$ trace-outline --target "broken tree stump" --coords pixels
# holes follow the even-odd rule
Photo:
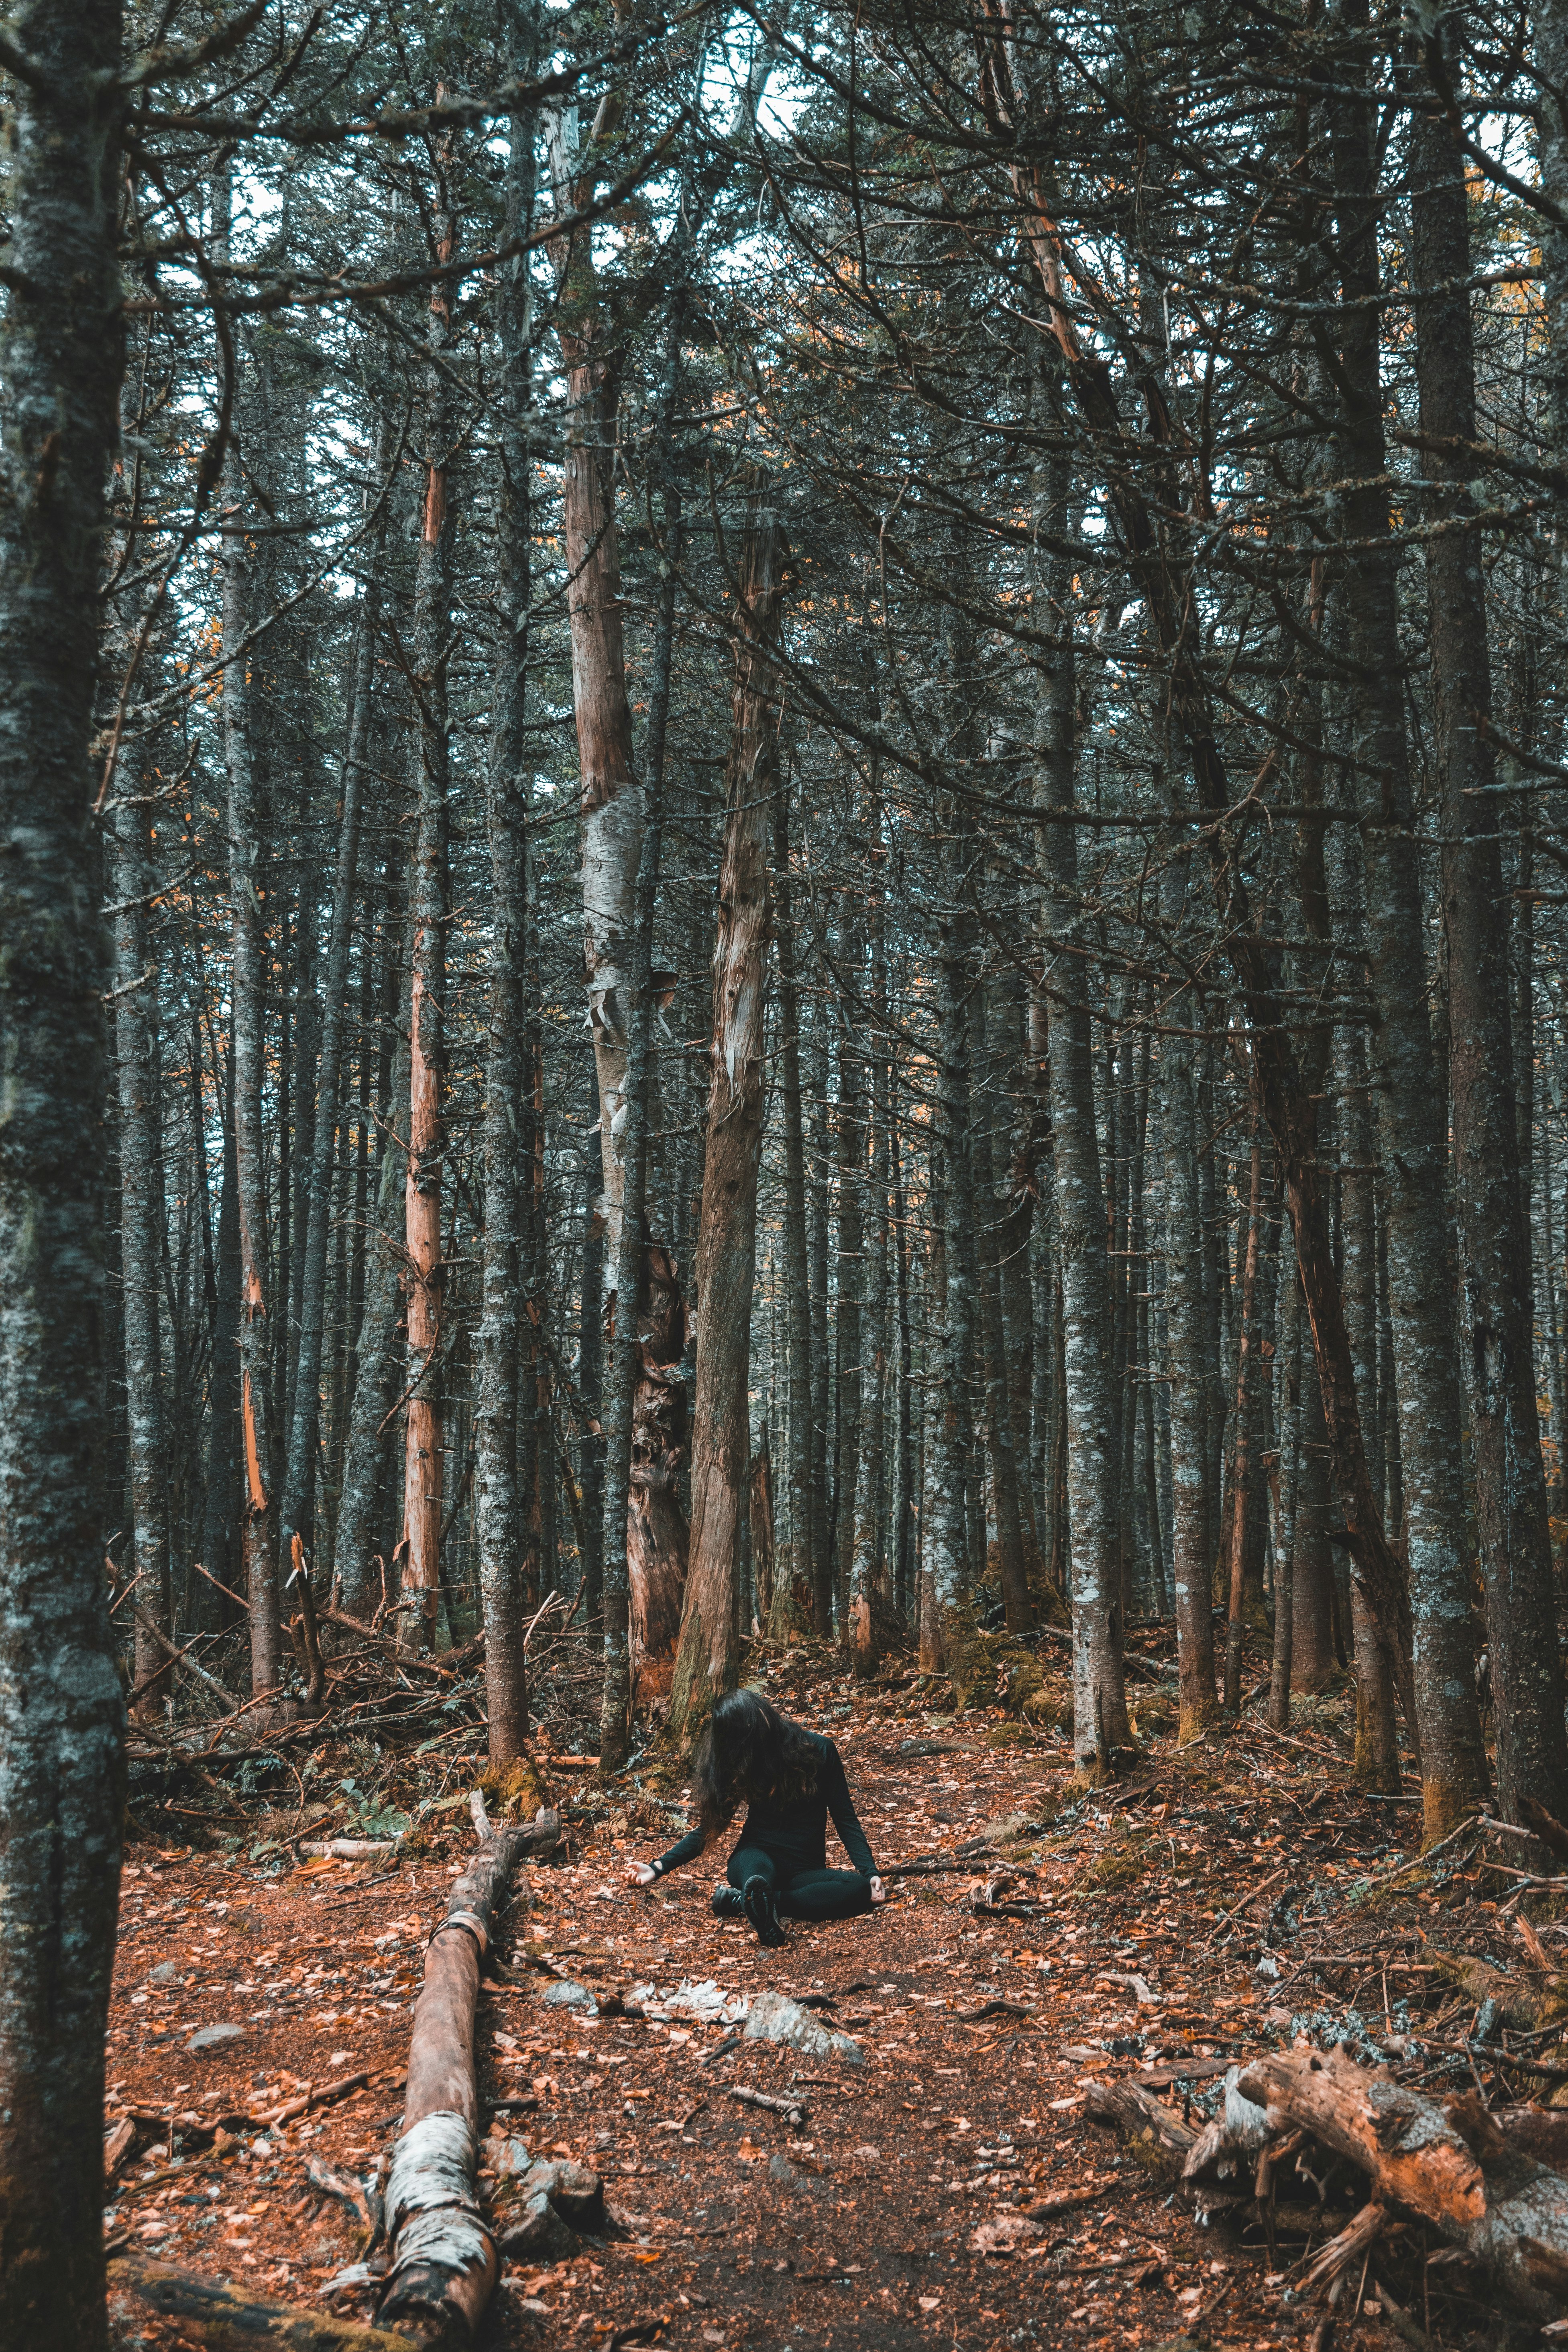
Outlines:
[[[1263,2055],[1242,2071],[1238,2086],[1242,2095],[1265,2106],[1271,2135],[1300,2127],[1367,2172],[1373,2202],[1402,2207],[1489,2267],[1500,2286],[1531,2313],[1552,2313],[1568,2298],[1568,2179],[1534,2159],[1470,2095],[1441,2105],[1384,2073],[1364,2069],[1341,2049],[1324,2053],[1302,2044],[1289,2052]]]

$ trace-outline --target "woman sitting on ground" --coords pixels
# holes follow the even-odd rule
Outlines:
[[[646,1885],[704,1851],[726,1828],[743,1798],[749,1809],[739,1843],[730,1857],[726,1881],[714,1888],[712,1908],[719,1917],[747,1917],[763,1945],[774,1948],[785,1940],[780,1914],[815,1921],[849,1919],[885,1901],[885,1891],[851,1800],[836,1745],[784,1717],[759,1691],[744,1689],[720,1696],[696,1746],[693,1762],[696,1826],[655,1863],[626,1866],[631,1883]],[[854,1869],[836,1872],[826,1867],[826,1824],[829,1813]]]

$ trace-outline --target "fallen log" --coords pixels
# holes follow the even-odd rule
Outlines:
[[[414,2339],[405,2335],[286,2305],[258,2301],[243,2291],[141,2256],[127,2254],[110,2259],[108,2269],[109,2293],[131,2293],[161,2313],[179,2319],[183,2339],[207,2347],[207,2352],[243,2352],[243,2348],[258,2343],[277,2352],[418,2352]]]
[[[426,2342],[461,2328],[472,2336],[496,2284],[497,2243],[479,2207],[477,2187],[479,2113],[473,2027],[482,1964],[511,1874],[524,1854],[550,1850],[562,1837],[560,1814],[542,1810],[533,1822],[492,1832],[478,1790],[470,1802],[480,1850],[450,1891],[447,1912],[429,1941],[411,2036],[405,2106],[384,2198],[389,2261],[377,2314]]]
[[[1373,2203],[1398,2205],[1489,2267],[1504,2290],[1531,2313],[1552,2313],[1568,2294],[1568,2179],[1537,2161],[1470,2094],[1440,2105],[1384,2073],[1365,2070],[1342,2050],[1322,2053],[1304,2045],[1258,2058],[1239,2075],[1239,2093],[1265,2107],[1271,2135],[1300,2127],[1368,2174]]]

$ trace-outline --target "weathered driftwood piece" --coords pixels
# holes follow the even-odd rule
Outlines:
[[[416,2352],[413,2339],[404,2335],[290,2305],[258,2301],[242,2291],[141,2256],[128,2255],[110,2260],[108,2273],[110,2294],[130,2292],[160,2312],[182,2320],[182,2336],[206,2347],[206,2352],[254,2352],[258,2342],[277,2352]]]
[[[1240,2092],[1266,2107],[1270,2133],[1299,2127],[1367,2171],[1374,2204],[1398,2204],[1489,2267],[1506,2291],[1532,2312],[1552,2312],[1568,2294],[1568,2180],[1525,2152],[1472,2095],[1439,2105],[1383,2074],[1363,2069],[1342,2051],[1324,2053],[1305,2046],[1258,2058],[1239,2076]]]
[[[491,1937],[494,1917],[515,1866],[525,1853],[550,1850],[561,1839],[560,1815],[542,1810],[534,1822],[492,1832],[476,1790],[472,1807],[480,1850],[451,1891],[446,1916],[430,1938],[412,2032],[403,2129],[395,2147],[384,2199],[389,2263],[378,2313],[426,2342],[475,2330],[496,2282],[498,2261],[494,2237],[479,2209],[477,2188],[478,2105],[473,2025],[482,1963]]]

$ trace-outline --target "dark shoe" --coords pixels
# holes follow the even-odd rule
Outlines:
[[[773,1949],[781,1947],[787,1941],[773,1888],[760,1876],[747,1882],[742,1897],[745,1915],[763,1947]]]
[[[727,1919],[740,1919],[746,1916],[745,1900],[742,1890],[725,1882],[721,1882],[714,1886],[711,1901],[712,1913],[716,1917]]]

